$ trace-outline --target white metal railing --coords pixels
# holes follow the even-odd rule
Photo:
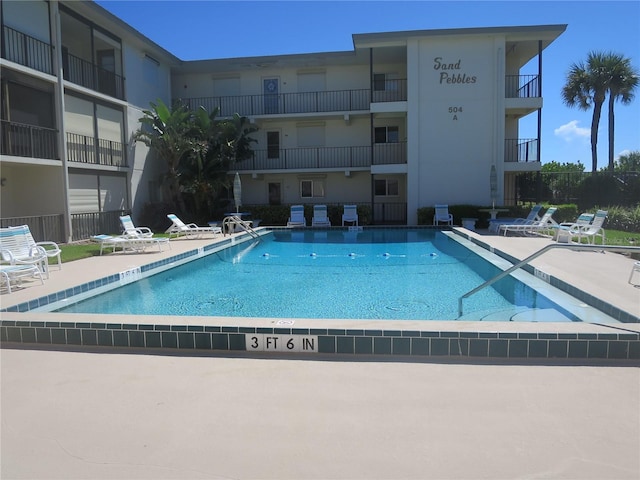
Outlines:
[[[225,236],[227,232],[231,233],[238,228],[248,233],[255,238],[259,238],[259,234],[255,232],[251,225],[251,221],[247,221],[243,220],[237,215],[229,215],[223,219],[222,226],[222,231]]]
[[[618,253],[640,253],[640,247],[634,247],[611,245],[573,245],[551,244],[546,246],[504,271],[463,295],[458,300],[458,318],[462,317],[463,313],[463,300],[501,279],[538,257],[550,250],[555,248],[568,249],[580,251],[610,251]]]

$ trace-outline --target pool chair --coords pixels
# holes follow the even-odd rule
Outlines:
[[[594,214],[588,213],[582,213],[575,222],[564,222],[553,227],[554,234],[553,239],[560,243],[570,243],[573,236],[575,236],[581,228],[591,224],[594,218]]]
[[[605,221],[607,217],[608,211],[601,210],[597,210],[592,222],[588,224],[579,226],[573,229],[571,233],[571,238],[577,238],[578,243],[581,243],[583,237],[586,239],[588,244],[596,245],[596,236],[601,238],[602,245],[604,245],[606,241],[605,236],[605,231],[603,227]]]
[[[557,223],[552,219],[552,215],[557,211],[557,207],[549,207],[542,217],[538,220],[527,223],[499,225],[499,232],[503,232],[505,237],[510,232],[524,235],[539,234],[544,234],[552,230]]]
[[[449,213],[448,205],[444,204],[436,204],[435,207],[435,214],[433,218],[433,225],[438,225],[444,223],[450,226],[453,226],[453,215]]]
[[[120,216],[120,220],[123,227],[123,235],[132,238],[149,238],[153,236],[153,232],[147,227],[136,227],[131,219],[130,215]]]
[[[287,227],[293,227],[306,226],[306,219],[304,215],[304,205],[292,205],[290,209],[290,216],[287,222]]]
[[[354,226],[358,226],[358,222],[359,220],[357,210],[357,205],[344,205],[343,209],[344,207],[342,218],[342,226],[345,226],[345,223],[350,223],[354,225]]]
[[[174,214],[168,214],[167,217],[172,221],[172,225],[164,232],[169,234],[169,238],[183,236],[189,239],[195,239],[199,238],[204,234],[221,234],[222,231],[221,227],[214,226],[203,227],[205,226],[198,226],[194,223],[186,224]]]
[[[540,219],[539,215],[542,205],[537,204],[533,206],[530,211],[526,218],[506,218],[489,220],[489,231],[494,232],[498,232],[500,225],[510,225],[525,224],[534,222]]]
[[[45,248],[34,242],[27,225],[11,227],[0,228],[0,255],[3,263],[11,265],[35,265],[45,274],[45,278],[49,278],[48,261],[48,257]]]
[[[143,237],[139,238],[129,237],[125,235],[120,236],[102,235],[96,235],[91,237],[92,240],[100,244],[100,255],[102,255],[103,251],[110,248],[112,253],[114,253],[118,247],[124,252],[141,253],[151,247],[157,247],[158,251],[162,251],[162,247],[166,245],[170,247],[169,238],[163,237],[156,238],[150,237]]]
[[[327,215],[327,205],[314,205],[314,213],[312,219],[312,226],[317,227],[330,227],[331,223]]]
[[[6,288],[8,294],[12,292],[12,284],[20,286],[22,285],[22,280],[29,277],[38,278],[43,285],[44,283],[42,273],[37,265],[0,265],[0,287]]]

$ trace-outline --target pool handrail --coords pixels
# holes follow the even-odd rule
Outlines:
[[[640,247],[636,247],[615,245],[588,245],[560,244],[554,243],[546,246],[527,257],[506,270],[503,271],[494,277],[486,281],[482,284],[461,296],[458,300],[458,318],[463,317],[463,300],[510,274],[514,271],[550,250],[555,248],[568,249],[579,251],[597,251],[599,252],[610,251],[618,253],[640,253]]]

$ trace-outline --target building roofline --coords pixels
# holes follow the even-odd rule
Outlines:
[[[484,27],[462,28],[438,29],[368,33],[352,34],[354,48],[359,48],[366,47],[370,44],[379,44],[400,42],[405,41],[409,38],[414,37],[462,35],[494,35],[498,34],[507,35],[514,34],[518,36],[530,34],[539,34],[543,32],[548,32],[553,40],[566,30],[568,24],[555,24],[551,25],[510,26],[496,27]]]
[[[176,65],[181,64],[182,60],[144,35],[133,27],[92,0],[88,1],[65,1],[61,2],[66,7],[83,14],[92,13],[102,19],[106,19],[108,22],[112,22],[120,30],[114,33],[119,36],[124,36],[131,40],[137,41],[140,45],[148,49],[150,53],[164,57],[167,62]]]

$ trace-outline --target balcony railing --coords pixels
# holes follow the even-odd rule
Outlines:
[[[407,153],[406,142],[398,142],[396,143],[382,143],[374,144],[373,151],[373,165],[399,164],[407,164]]]
[[[71,54],[66,53],[63,55],[64,75],[64,79],[82,86],[119,99],[124,100],[124,78],[121,76]]]
[[[273,150],[254,150],[252,158],[236,163],[233,168],[239,170],[299,170],[303,169],[366,168],[371,166],[372,160],[372,146],[353,146],[351,147],[313,147]],[[394,144],[376,144],[373,148],[374,155],[373,164],[393,164],[406,163],[406,143],[396,143]]]
[[[93,137],[68,132],[66,133],[67,149],[67,157],[68,161],[81,163],[110,166],[125,167],[126,161],[122,143],[98,138],[96,146],[96,139]]]
[[[395,80],[385,82],[385,89],[372,91],[368,89],[290,93],[259,95],[205,97],[182,98],[178,100],[193,110],[203,106],[209,113],[217,108],[221,117],[231,116],[236,113],[242,116],[332,112],[369,110],[371,101],[378,102],[388,102],[406,100],[406,80]]]
[[[541,97],[541,95],[538,75],[507,75],[505,79],[505,98],[534,98]]]
[[[2,28],[2,45],[1,52],[2,58],[34,69],[49,74],[53,74],[52,61],[52,57],[53,47],[45,42],[3,25]]]
[[[4,155],[49,159],[58,159],[57,142],[57,131],[54,129],[23,124],[1,120],[2,131],[0,152]]]
[[[388,79],[383,82],[374,82],[374,87],[371,102],[388,102],[407,101],[407,79]]]
[[[505,153],[504,162],[539,162],[540,160],[539,156],[538,139],[505,139]]]

